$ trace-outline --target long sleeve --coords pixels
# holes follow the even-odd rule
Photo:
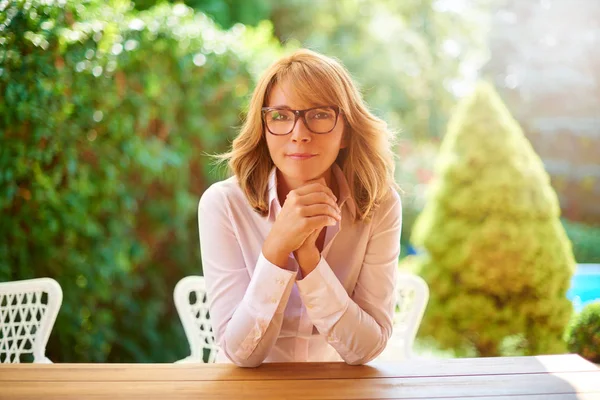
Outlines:
[[[232,362],[243,367],[254,367],[260,365],[269,354],[277,339],[282,325],[284,311],[292,289],[296,273],[277,267],[260,255],[250,278],[231,218],[232,208],[225,192],[213,184],[203,195],[198,206],[199,229],[202,260],[204,275],[206,281],[210,315],[216,340],[221,349]]]
[[[380,207],[373,222],[373,229],[369,239],[361,270],[354,291],[350,297],[323,257],[315,269],[302,280],[297,282],[300,294],[312,322],[329,343],[348,364],[357,365],[369,362],[383,351],[392,333],[393,317],[395,305],[395,286],[400,245],[400,237],[402,218],[400,197],[394,191],[392,196]]]

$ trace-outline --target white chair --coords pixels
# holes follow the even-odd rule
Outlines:
[[[39,278],[27,280],[0,283],[0,363],[20,363],[22,354],[33,354],[33,363],[52,363],[45,355],[45,348],[62,302],[62,291],[60,285],[54,280],[50,278]]]
[[[174,292],[174,300],[177,311],[183,326],[190,347],[191,355],[181,360],[176,363],[204,363],[204,349],[208,350],[208,363],[215,362],[218,349],[214,339],[212,327],[209,318],[209,313],[205,282],[203,277],[199,276],[189,276],[180,280],[175,287]]]
[[[400,273],[397,282],[396,293],[397,297],[396,306],[396,312],[394,316],[394,325],[392,337],[389,340],[386,348],[377,358],[378,361],[394,361],[413,358],[413,347],[415,338],[427,305],[429,297],[429,291],[427,283],[419,276],[406,273]]]

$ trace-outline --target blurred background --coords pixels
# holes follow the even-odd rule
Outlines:
[[[401,260],[420,251],[410,242],[414,222],[426,204],[428,188],[435,175],[435,162],[453,108],[483,78],[491,81],[543,163],[560,202],[561,222],[578,264],[600,264],[600,2],[593,0],[356,0],[325,1],[279,0],[194,0],[175,2],[146,0],[72,1],[0,1],[0,282],[51,275],[61,284],[65,298],[46,352],[54,362],[171,362],[188,355],[188,346],[172,300],[173,287],[182,276],[202,274],[196,213],[198,200],[208,185],[227,176],[207,155],[226,151],[243,120],[245,107],[258,76],[276,58],[299,47],[307,47],[340,59],[355,78],[372,110],[398,132],[398,182],[403,190],[404,217]]]

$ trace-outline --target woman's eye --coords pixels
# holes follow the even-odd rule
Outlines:
[[[331,115],[327,113],[323,112],[321,112],[314,115],[313,118],[318,119],[326,119],[331,118]]]
[[[281,121],[286,120],[288,119],[287,115],[284,115],[279,113],[275,113],[272,115],[272,119],[274,120]]]

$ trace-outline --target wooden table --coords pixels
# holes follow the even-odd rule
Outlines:
[[[416,399],[461,398],[499,400],[546,400],[569,399],[600,400],[600,368],[576,355],[557,355],[553,356],[431,360],[416,360],[392,363],[375,363],[363,366],[350,366],[343,363],[309,363],[265,364],[255,369],[245,369],[226,364],[106,364],[0,365],[0,399],[203,399],[207,398],[240,399],[280,399],[287,398],[308,399]]]

